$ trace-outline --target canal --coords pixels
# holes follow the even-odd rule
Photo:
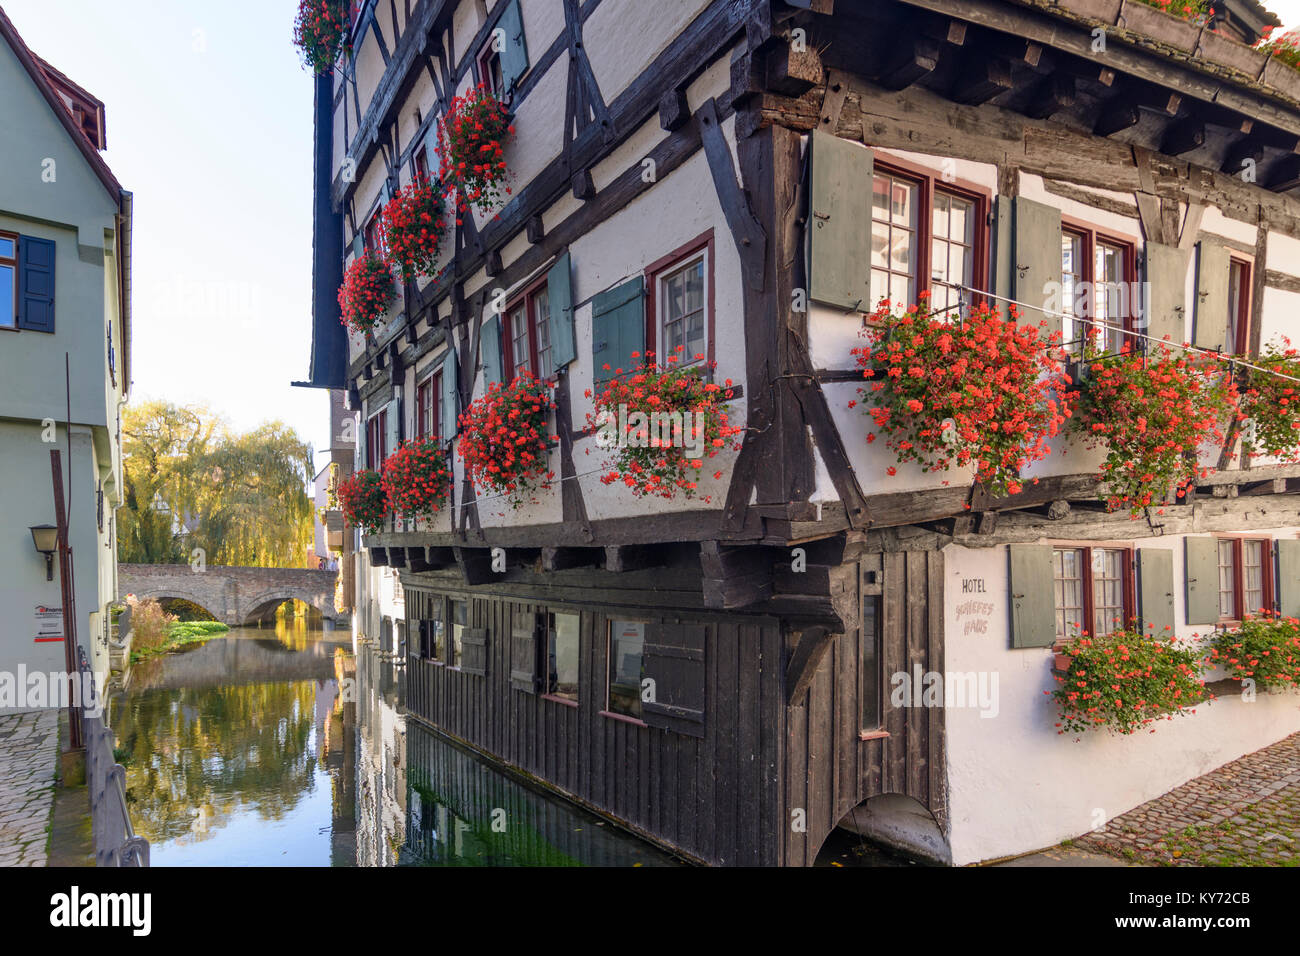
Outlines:
[[[239,628],[201,645],[133,666],[126,688],[111,698],[110,720],[117,737],[116,758],[125,766],[128,803],[136,831],[150,840],[153,866],[520,866],[543,865],[665,866],[678,863],[670,855],[564,800],[526,784],[405,716],[401,703],[401,668],[365,644],[354,655],[349,633],[309,630],[302,620],[262,628]]]

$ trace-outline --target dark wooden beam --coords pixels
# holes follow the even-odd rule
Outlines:
[[[806,629],[802,632],[785,672],[786,700],[787,706],[793,706],[804,698],[816,672],[833,642],[834,635],[825,627],[814,626]]]
[[[1032,118],[1039,119],[1046,119],[1057,113],[1074,105],[1076,92],[1075,77],[1070,74],[1058,71],[1039,81],[1031,93],[1023,112]]]
[[[688,123],[691,117],[685,90],[681,88],[667,90],[660,99],[658,109],[661,128],[669,132],[679,129]]]
[[[1175,121],[1167,127],[1162,137],[1160,151],[1166,155],[1177,156],[1203,146],[1206,138],[1205,123],[1197,116],[1193,115]]]
[[[1265,150],[1263,142],[1256,136],[1245,136],[1230,145],[1220,168],[1222,172],[1232,175],[1239,175],[1253,163],[1257,168],[1263,159]]]
[[[723,545],[716,541],[701,541],[700,547],[703,593],[706,606],[719,609],[733,609],[745,607],[773,597],[773,560],[770,552],[760,547],[732,547]]]
[[[1141,118],[1141,112],[1137,104],[1122,94],[1104,104],[1094,124],[1093,131],[1097,136],[1109,136],[1137,125]]]
[[[580,567],[591,567],[599,565],[604,558],[604,550],[599,548],[565,547],[544,547],[541,552],[542,570],[550,572]]]
[[[992,58],[973,52],[955,76],[949,95],[956,102],[969,105],[980,105],[1012,88],[1013,84],[1010,63],[1007,59],[996,57]]]
[[[542,241],[545,237],[545,229],[542,214],[537,214],[532,216],[527,220],[526,229],[526,236],[530,244],[536,244]]]
[[[453,549],[457,563],[461,570],[467,584],[474,586],[484,584],[499,579],[500,575],[493,572],[491,567],[492,559],[490,550],[483,548],[471,548],[455,546]]]
[[[388,549],[383,547],[370,547],[370,564],[374,567],[381,567],[388,566]]]
[[[920,36],[901,41],[901,49],[890,59],[878,77],[879,84],[889,90],[898,91],[906,88],[934,72],[938,65],[942,48],[942,42],[929,37]]]
[[[768,89],[786,96],[799,96],[823,82],[825,72],[819,53],[808,45],[796,50],[793,44],[787,42],[768,50],[765,55],[765,82]]]
[[[1275,162],[1269,173],[1266,185],[1269,190],[1276,192],[1284,192],[1300,187],[1300,155],[1289,154]]]
[[[618,546],[605,546],[604,551],[604,567],[607,572],[623,573],[663,566],[663,557],[652,548],[641,545],[620,545]]]
[[[574,172],[571,178],[571,187],[574,198],[583,201],[594,199],[596,195],[596,190],[590,170],[584,168]]]

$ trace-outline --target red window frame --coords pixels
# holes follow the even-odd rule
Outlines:
[[[415,174],[417,181],[426,184],[430,182],[430,177],[427,152],[427,147],[421,146],[415,155],[414,160]]]
[[[382,204],[374,212],[367,221],[364,232],[364,241],[367,251],[382,255],[384,254],[382,222]]]
[[[1121,318],[1124,333],[1120,343],[1121,347],[1126,343],[1134,351],[1139,350],[1141,341],[1133,333],[1138,304],[1132,301],[1131,291],[1136,288],[1137,276],[1136,239],[1099,230],[1090,223],[1062,216],[1062,233],[1076,236],[1081,239],[1082,272],[1080,281],[1088,284],[1092,292],[1088,299],[1089,308],[1078,318],[1091,321],[1079,330],[1075,337],[1076,342],[1085,329],[1094,329],[1090,322],[1097,319],[1096,259],[1098,244],[1119,248],[1123,256],[1122,281],[1126,287],[1124,294],[1124,313]],[[1071,346],[1071,341],[1063,341],[1064,346]]]
[[[440,404],[442,381],[442,370],[437,370],[417,386],[417,435],[423,439],[440,439]]]
[[[1053,550],[1053,577],[1055,582],[1055,552],[1059,550],[1082,551],[1081,577],[1080,582],[1083,602],[1081,632],[1089,636],[1096,636],[1096,599],[1092,551],[1097,550],[1122,552],[1122,596],[1123,606],[1120,627],[1127,627],[1137,618],[1134,549],[1132,544],[1116,542],[1088,542],[1054,541],[1050,545]],[[1057,634],[1057,641],[1069,640],[1078,635]],[[1053,592],[1054,613],[1058,609]]]
[[[500,51],[494,49],[495,32],[488,37],[476,56],[476,67],[478,75],[479,84],[487,87],[490,92],[500,100],[505,101],[506,91],[501,89],[504,79]],[[493,59],[496,63],[496,71],[492,69]]]
[[[675,272],[703,253],[705,265],[704,276],[705,287],[706,337],[705,360],[711,368],[716,359],[715,273],[715,231],[711,228],[683,245],[650,264],[644,274],[646,293],[646,327],[645,331],[646,351],[655,353],[657,363],[663,365],[668,357],[657,353],[661,327],[660,308],[660,280]],[[682,367],[696,363],[689,355],[690,361],[679,362]]]
[[[20,234],[0,230],[0,239],[13,241],[13,256],[0,256],[0,268],[8,268],[12,270],[12,279],[13,299],[11,303],[11,309],[12,325],[0,325],[0,329],[17,329],[19,322],[18,293],[19,279],[19,268],[18,263]]]
[[[366,466],[369,470],[375,470],[381,467],[388,455],[388,451],[386,447],[387,431],[387,411],[386,407],[367,419]]]
[[[931,169],[875,151],[872,168],[893,177],[909,181],[918,186],[918,213],[915,281],[917,292],[930,290],[935,280],[931,277],[933,225],[933,198],[936,191],[974,203],[975,228],[972,248],[971,285],[978,286],[987,281],[989,267],[991,190],[975,183],[957,178],[948,181]],[[983,297],[972,292],[970,302],[972,307],[978,306]],[[876,296],[873,289],[872,296],[877,300],[889,297],[887,289],[885,295]],[[874,310],[876,303],[869,303],[868,311]]]
[[[1235,253],[1229,257],[1229,280],[1231,284],[1234,266],[1240,267],[1240,285],[1237,291],[1237,315],[1235,316],[1236,336],[1232,346],[1236,355],[1247,355],[1250,350],[1250,321],[1252,314],[1253,270],[1255,264],[1252,257]],[[1235,317],[1230,316],[1230,322]]]
[[[501,317],[501,342],[503,365],[503,378],[509,382],[517,376],[521,358],[527,362],[527,367],[536,378],[542,378],[540,360],[537,303],[540,295],[548,289],[547,278],[545,274],[533,282],[509,301]],[[527,356],[521,357],[516,352],[516,334],[514,314],[523,305],[524,317],[527,327],[520,338],[526,339]],[[548,350],[553,349],[554,331],[550,326],[549,301],[548,297],[547,329],[548,333]],[[546,379],[554,378],[556,372],[553,367]]]
[[[1274,556],[1273,539],[1264,536],[1242,535],[1216,535],[1216,569],[1221,572],[1222,566],[1219,562],[1219,547],[1221,542],[1231,542],[1233,546],[1233,587],[1234,607],[1232,616],[1223,616],[1220,609],[1220,623],[1237,623],[1255,616],[1245,614],[1245,570],[1244,566],[1245,542],[1262,542],[1261,557],[1262,598],[1260,614],[1273,610],[1275,602],[1275,586],[1273,566]],[[1222,608],[1221,593],[1216,582],[1216,593]]]

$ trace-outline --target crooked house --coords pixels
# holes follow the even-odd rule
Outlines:
[[[1008,487],[991,489],[968,464],[931,472],[871,439],[856,348],[881,298],[965,316],[985,304],[1059,335],[1063,360],[1088,326],[1139,354],[1163,338],[1238,369],[1300,327],[1300,72],[1252,46],[1275,18],[1251,0],[1225,0],[1207,22],[1187,22],[1135,0],[371,0],[355,4],[344,53],[315,80],[315,302],[311,384],[345,390],[356,425],[356,470],[375,469],[411,438],[441,442],[455,476],[444,508],[354,534],[357,635],[400,656],[406,714],[692,860],[721,865],[810,865],[836,826],[849,826],[948,864],[981,862],[1054,845],[1228,761],[1300,730],[1294,696],[1231,693],[1148,734],[1059,733],[1053,646],[1079,629],[1102,635],[1119,619],[1189,642],[1266,611],[1300,616],[1300,466],[1243,450],[1244,428],[1196,449],[1203,466],[1183,495],[1155,486],[1147,508],[1108,507],[1099,477],[1107,452],[1064,433]],[[382,209],[410,183],[444,174],[438,128],[467,92],[482,88],[508,110],[513,132],[501,145],[509,184],[492,207],[451,204],[436,268],[397,283],[393,304],[370,330],[341,324],[338,293],[353,262],[383,250]],[[678,346],[722,392],[737,441],[706,461],[693,495],[639,496],[608,475],[592,398],[641,356]],[[526,372],[548,388],[549,482],[519,504],[466,479],[462,412]],[[1123,294],[1077,295],[1089,283]]]

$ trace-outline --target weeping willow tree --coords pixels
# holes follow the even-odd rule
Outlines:
[[[187,563],[196,549],[201,549],[208,564],[229,566],[304,567],[313,535],[312,503],[305,489],[312,476],[311,450],[292,429],[280,422],[265,423],[249,433],[234,433],[206,408],[151,401],[124,411],[123,430],[125,505],[119,512],[119,560],[134,563]]]

